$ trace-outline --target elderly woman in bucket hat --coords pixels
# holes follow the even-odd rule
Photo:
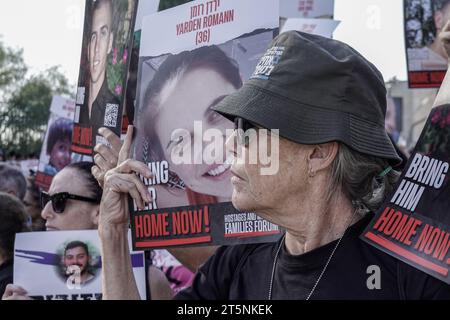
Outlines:
[[[226,98],[213,109],[235,122],[236,130],[227,143],[227,149],[236,156],[232,167],[233,205],[241,211],[254,212],[285,229],[285,234],[275,243],[222,247],[199,269],[192,286],[176,295],[180,299],[436,299],[450,298],[450,287],[361,241],[359,236],[395,182],[398,174],[392,169],[400,160],[384,129],[386,103],[384,81],[379,71],[356,51],[341,42],[299,32],[286,32],[277,37],[259,63],[251,79],[239,90]],[[150,178],[151,173],[144,164],[127,159],[131,142],[131,129],[119,156],[119,165],[106,174],[99,229],[102,242],[104,258],[109,261],[103,270],[104,299],[124,299],[139,298],[127,256],[126,231],[128,220],[126,193],[130,193],[139,205],[151,200],[143,185],[134,176],[134,171]],[[277,172],[261,174],[266,166],[262,161],[248,162],[251,151],[263,147],[259,144],[264,133],[268,135],[271,141],[279,141],[279,148],[272,143],[264,150],[278,157],[279,163]],[[377,270],[377,280],[369,280],[369,270]],[[444,86],[450,86],[450,80],[447,76]],[[447,45],[450,41],[449,36],[443,40]]]

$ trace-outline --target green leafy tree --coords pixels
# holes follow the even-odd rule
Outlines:
[[[23,51],[5,47],[0,40],[0,113],[2,110],[2,108],[9,97],[11,93],[18,84],[24,77],[28,69],[27,68],[23,60]]]
[[[39,153],[42,143],[43,133],[45,132],[49,114],[49,108],[53,95],[63,95],[70,96],[70,87],[67,79],[57,67],[52,67],[36,75],[27,76],[28,69],[23,60],[23,51],[7,48],[0,43],[0,146],[8,153],[14,153],[18,156],[26,156]]]

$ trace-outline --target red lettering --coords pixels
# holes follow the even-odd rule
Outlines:
[[[170,234],[167,229],[168,225],[167,217],[169,213],[159,213],[161,214],[156,214],[141,216],[135,216],[135,234],[137,238],[146,237],[144,238],[166,236]]]
[[[182,211],[181,216],[181,224],[182,234],[184,234],[184,235],[189,233],[189,216],[188,212],[184,211]]]
[[[149,215],[145,215],[143,219],[144,219],[144,235],[146,238],[151,236],[151,230],[150,226],[151,224],[151,220]]]
[[[400,211],[396,211],[389,220],[386,225],[384,232],[387,236],[390,236],[395,231],[397,226],[401,219],[403,215],[402,214]]]
[[[427,246],[426,246],[424,251],[427,255],[431,254],[436,246],[437,242],[438,242],[439,238],[443,236],[444,232],[439,229],[440,228],[435,228],[432,233],[428,242]]]
[[[208,232],[210,231],[209,224],[209,211],[208,213],[209,208],[210,207],[206,206],[204,208],[204,214],[205,228],[205,232],[209,233]]]
[[[382,232],[387,223],[392,215],[394,211],[394,209],[389,209],[391,208],[387,207],[385,209],[378,219],[374,226],[374,229],[378,229],[378,231]]]
[[[414,249],[419,249],[419,251],[423,251],[425,246],[427,243],[430,237],[433,230],[433,227],[427,224],[421,234],[415,246],[414,245]]]
[[[190,224],[192,228],[191,233],[201,233],[202,231],[202,209],[201,211],[200,209],[198,213],[197,210],[192,211],[189,211],[189,216]]]
[[[81,132],[81,128],[78,126],[74,126],[73,133],[73,143],[78,144],[79,144],[80,140]]]
[[[79,144],[87,146],[92,146],[92,128],[81,128],[80,138],[79,140]]]
[[[162,213],[164,214],[155,214],[151,215],[152,236],[156,237],[158,236],[169,235],[169,233],[167,230],[168,223],[166,219],[167,219],[168,214],[166,213]]]
[[[439,83],[439,84],[443,82],[446,72],[434,72],[430,73],[431,82],[434,83]]]
[[[433,255],[434,258],[437,258],[442,261],[446,255],[450,247],[450,243],[449,239],[450,235],[449,233],[446,233],[444,238],[441,236],[439,240],[440,240],[438,244],[437,245],[435,253]]]
[[[135,216],[135,236],[136,238],[140,238],[142,237],[144,232],[143,229],[142,216]]]
[[[411,82],[416,84],[423,83],[429,83],[429,79],[428,74],[427,72],[418,72],[414,73],[410,73],[410,78]]]
[[[408,246],[412,244],[411,242],[411,238],[415,236],[417,232],[416,228],[422,224],[422,221],[415,219],[414,218],[414,223],[408,234],[408,235],[403,242],[404,244],[408,245]]]
[[[393,237],[397,240],[399,240],[402,242],[407,235],[409,230],[411,227],[414,221],[413,217],[408,220],[408,216],[406,214],[401,220],[398,225],[396,229],[396,230],[392,236]]]
[[[179,217],[180,216],[180,212],[176,212],[172,213],[172,231],[174,235],[182,234],[181,233],[181,225]]]
[[[203,232],[203,220],[207,226],[204,231],[209,232],[209,217],[205,219],[205,215],[208,215],[208,207],[205,205],[204,209],[200,209],[177,212],[172,212],[172,231],[175,236],[181,234],[185,235],[190,234],[197,234]],[[207,219],[207,221],[204,220]]]

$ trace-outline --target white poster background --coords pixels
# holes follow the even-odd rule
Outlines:
[[[47,151],[47,144],[49,129],[54,122],[59,118],[64,118],[68,120],[73,121],[74,117],[75,107],[75,101],[59,96],[53,96],[50,108],[50,114],[47,126],[47,130],[45,135],[43,144],[41,150],[38,171],[44,172],[46,166],[49,162],[50,158],[46,151]]]
[[[56,231],[21,233],[17,233],[15,243],[14,270],[14,284],[21,286],[27,291],[29,296],[64,295],[69,295],[69,300],[71,295],[84,294],[97,294],[101,293],[102,284],[101,279],[101,270],[98,269],[93,279],[79,288],[70,289],[63,278],[59,275],[59,265],[43,264],[31,261],[39,261],[50,255],[57,255],[63,252],[65,245],[72,241],[81,241],[87,244],[89,248],[95,248],[94,252],[90,252],[91,258],[91,264],[95,264],[99,259],[101,250],[100,241],[97,230],[79,230],[75,231]],[[141,298],[146,300],[146,293],[145,262],[142,267],[133,268],[133,271]],[[17,250],[22,250],[40,252],[38,254],[25,253]],[[130,254],[141,255],[144,262],[144,252],[133,252]],[[129,243],[131,243],[131,232],[128,233]],[[58,261],[62,258],[58,257]]]
[[[325,18],[332,19],[334,15],[334,0],[280,0],[280,16],[286,18]]]
[[[244,34],[259,29],[274,29],[278,27],[279,0],[198,0],[145,17],[143,21],[142,38],[146,40],[141,42],[140,57],[153,56],[157,56],[168,53],[176,54],[186,50],[190,50],[207,45],[217,45],[239,37]],[[229,12],[234,9],[233,19],[232,21],[207,28],[203,28],[203,24],[204,18],[210,15]],[[198,19],[201,19],[200,29],[177,35],[177,25]],[[196,43],[197,32],[210,30],[210,40],[206,43]],[[194,8],[203,8],[203,14],[195,17],[191,20],[191,13]],[[208,8],[214,8],[218,9],[207,13]]]
[[[70,119],[73,119],[73,116],[75,108],[75,103],[73,100],[69,99],[59,96],[55,96],[52,98],[52,102],[50,108],[50,112],[56,115],[57,116]]]
[[[138,31],[142,29],[142,22],[144,17],[158,11],[160,0],[140,0],[138,4],[138,6],[135,25],[134,31]]]
[[[290,18],[286,20],[286,21],[282,29],[281,33],[294,30],[322,36],[329,38],[331,38],[335,30],[340,23],[341,22],[336,20],[322,19],[310,19],[294,18]]]

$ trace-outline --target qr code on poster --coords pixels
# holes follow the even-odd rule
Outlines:
[[[111,127],[116,127],[117,125],[117,121],[119,105],[117,104],[107,104],[106,107],[104,121],[104,126]]]

